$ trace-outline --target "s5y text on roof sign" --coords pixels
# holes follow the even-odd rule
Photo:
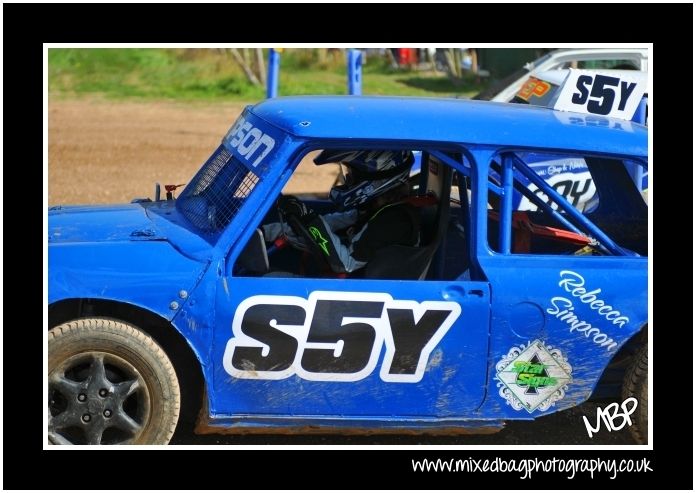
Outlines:
[[[647,76],[645,72],[623,71],[605,72],[577,70],[571,69],[566,79],[554,106],[558,110],[600,115],[629,120],[633,117],[646,88],[647,82]]]

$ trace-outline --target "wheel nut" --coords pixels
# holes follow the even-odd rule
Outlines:
[[[82,420],[85,422],[89,422],[91,420],[91,416],[89,414],[85,414],[82,416]]]
[[[100,397],[106,397],[108,395],[108,391],[105,389],[103,388],[98,391]]]
[[[112,415],[112,411],[108,409],[105,409],[103,413],[103,415],[107,418],[108,418]]]
[[[85,394],[83,393],[82,393],[77,396],[78,401],[83,402],[85,402],[87,398]]]

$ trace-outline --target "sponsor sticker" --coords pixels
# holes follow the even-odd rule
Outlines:
[[[559,349],[555,349],[539,340],[535,340],[527,345],[513,346],[508,353],[496,366],[499,394],[515,410],[525,410],[530,413],[536,410],[545,411],[555,404],[558,400],[563,398],[571,380],[572,367]]]
[[[240,116],[236,123],[231,127],[224,139],[230,149],[239,154],[244,161],[253,168],[259,166],[277,144],[273,137],[254,126],[244,116]]]
[[[529,100],[532,95],[537,96],[535,97],[540,98],[548,92],[551,86],[550,84],[535,77],[530,77],[523,85],[519,91],[518,90],[517,96],[527,101]]]

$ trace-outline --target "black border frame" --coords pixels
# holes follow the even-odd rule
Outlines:
[[[660,163],[685,162],[680,140],[663,138],[669,128],[678,133],[684,106],[669,103],[679,94],[657,80],[669,77],[672,86],[691,72],[684,58],[691,48],[693,4],[617,4],[467,4],[332,4],[4,4],[4,102],[7,109],[4,130],[4,230],[12,241],[4,243],[4,259],[32,267],[40,262],[25,262],[27,243],[44,244],[44,232],[26,220],[27,212],[17,213],[17,203],[30,205],[31,218],[46,214],[28,179],[43,159],[37,136],[43,133],[42,44],[87,42],[178,43],[211,42],[333,43],[356,41],[374,43],[424,39],[428,42],[460,43],[464,40],[513,43],[521,40],[546,46],[555,42],[640,42],[653,42],[656,62],[654,76],[658,89],[658,115],[658,131],[654,141],[676,153],[672,161],[666,155],[671,151],[660,147]],[[598,488],[643,489],[649,488],[692,489],[692,457],[688,452],[670,453],[669,438],[660,438],[669,421],[678,435],[690,436],[692,371],[687,342],[692,342],[688,323],[676,334],[664,323],[654,337],[654,355],[661,368],[668,368],[666,382],[655,385],[654,410],[655,443],[652,451],[618,450],[384,450],[366,449],[330,450],[239,450],[179,449],[43,451],[43,432],[31,423],[40,418],[31,410],[29,423],[24,423],[23,410],[44,407],[24,404],[24,390],[17,394],[17,370],[31,369],[31,382],[42,381],[42,367],[32,351],[16,350],[38,346],[43,337],[33,324],[17,323],[17,308],[43,299],[33,273],[16,275],[14,269],[5,284],[4,309],[4,487],[15,489],[309,489],[454,489],[481,488],[594,489]],[[489,473],[482,476],[451,473],[412,473],[411,459],[494,458],[647,458],[654,472],[647,474],[631,474],[611,481],[607,475],[564,480],[564,474],[538,474],[520,484],[517,473]],[[662,272],[670,272],[666,258],[655,271],[655,285],[674,286]],[[692,306],[675,287],[669,303]],[[26,185],[17,186],[18,164],[30,162],[22,171]],[[43,399],[33,383],[28,387],[32,402]],[[118,474],[119,468],[130,465],[141,474]],[[669,200],[670,205],[683,200],[687,193],[675,193]],[[692,207],[679,203],[680,217]],[[299,28],[291,19],[310,19]],[[656,206],[653,217],[666,209]],[[268,474],[258,475],[259,468],[267,468]],[[655,21],[668,18],[668,26]]]

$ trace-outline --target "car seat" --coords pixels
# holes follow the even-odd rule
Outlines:
[[[416,247],[397,245],[388,246],[377,251],[374,257],[365,268],[365,278],[378,279],[412,280],[425,278],[433,258],[445,234],[448,225],[449,213],[449,193],[452,177],[452,169],[433,159],[429,162],[428,171],[427,191],[435,196],[435,202],[422,201],[423,206],[419,207],[421,219],[421,246]],[[428,155],[423,153],[423,162],[428,164]]]

